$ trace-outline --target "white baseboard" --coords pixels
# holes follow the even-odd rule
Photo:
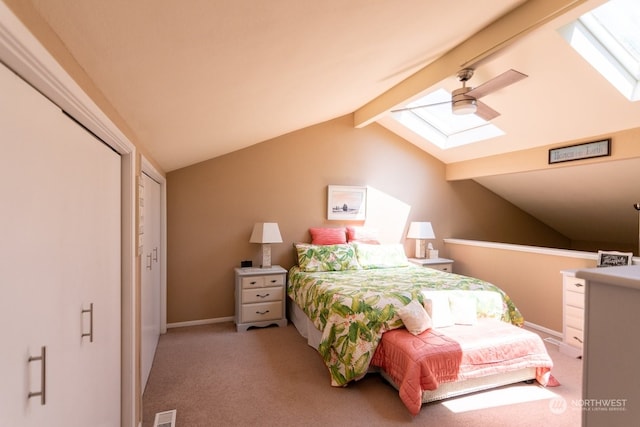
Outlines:
[[[524,326],[541,332],[549,335],[557,337],[561,339],[563,337],[561,332],[555,331],[539,325],[526,321],[525,320],[524,325]]]
[[[233,316],[228,317],[205,319],[190,321],[170,323],[167,324],[167,328],[176,328],[181,327],[196,326],[210,324],[227,322],[235,320]]]

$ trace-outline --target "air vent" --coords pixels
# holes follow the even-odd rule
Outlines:
[[[175,427],[176,415],[177,410],[173,410],[156,413],[154,422],[153,427]]]

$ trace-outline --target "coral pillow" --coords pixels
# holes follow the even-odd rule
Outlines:
[[[315,228],[310,228],[309,231],[311,235],[312,241],[311,243],[315,245],[326,245],[343,244],[347,242],[346,237],[346,231],[344,227],[336,228],[323,228],[317,227]]]

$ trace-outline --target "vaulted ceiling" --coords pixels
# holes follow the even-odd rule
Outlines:
[[[356,126],[375,121],[395,130],[386,112],[435,87],[458,88],[455,72],[464,65],[475,66],[474,86],[513,67],[530,77],[482,100],[503,114],[494,121],[507,135],[461,148],[442,150],[405,134],[406,138],[446,164],[612,133],[616,131],[640,127],[640,103],[629,103],[597,74],[560,38],[556,29],[604,0],[465,0],[343,1],[278,0],[269,2],[256,0],[191,0],[185,3],[167,0],[29,0],[157,163],[167,172],[236,150],[303,128],[353,112]],[[574,240],[637,242],[637,219],[631,205],[640,200],[640,149],[637,158],[605,164],[477,177],[478,181]],[[19,0],[3,0],[8,4],[21,4]]]

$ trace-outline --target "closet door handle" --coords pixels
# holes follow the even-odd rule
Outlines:
[[[153,250],[153,261],[158,262],[158,249],[156,246]]]
[[[152,255],[150,252],[146,257],[148,262],[146,266],[146,267],[148,270],[152,270]]]
[[[90,303],[90,308],[88,309],[82,309],[81,311],[81,315],[82,317],[85,313],[89,313],[89,332],[87,333],[82,333],[81,335],[81,339],[85,337],[89,337],[90,342],[93,342],[93,303]],[[83,328],[82,327],[81,331],[85,329]],[[82,326],[82,321],[81,324]]]
[[[46,405],[46,346],[42,346],[40,356],[30,356],[28,359],[28,363],[39,361],[41,362],[41,386],[40,391],[34,392],[29,392],[27,397],[29,398],[40,396],[41,400],[41,405]]]

